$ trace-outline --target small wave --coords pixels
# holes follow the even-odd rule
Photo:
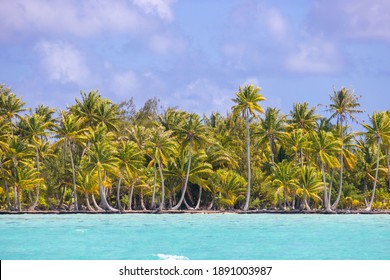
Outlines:
[[[155,256],[156,256],[161,260],[188,260],[190,259],[185,256],[172,255],[166,254],[155,254]]]

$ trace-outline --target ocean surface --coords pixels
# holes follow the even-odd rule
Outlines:
[[[141,214],[105,215],[71,214],[63,215],[0,215],[0,259],[5,260],[145,260],[172,259],[209,260],[390,260],[390,215],[289,215],[267,214],[256,215],[220,214],[203,215],[199,214],[163,214],[159,215]]]

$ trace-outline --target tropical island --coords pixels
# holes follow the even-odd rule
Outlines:
[[[263,108],[261,103],[265,98],[256,85],[245,85],[232,94],[233,106],[225,116],[219,113],[202,116],[176,108],[161,109],[157,98],[147,100],[138,111],[132,99],[116,104],[100,95],[98,91],[82,92],[72,105],[61,111],[42,105],[35,108],[26,108],[24,101],[5,85],[0,85],[0,209],[2,213],[70,212],[87,212],[94,213],[184,211],[195,213],[199,211],[259,211],[275,211],[283,213],[293,213],[303,211],[316,212],[359,211],[368,212],[390,209],[390,168],[389,160],[390,136],[390,111],[371,114],[367,123],[359,122],[359,114],[363,112],[357,95],[349,89],[334,90],[327,105],[321,106],[330,116],[321,116],[317,105],[313,106],[306,103],[294,103],[286,116],[277,108]],[[353,122],[362,128],[358,131],[351,130]]]

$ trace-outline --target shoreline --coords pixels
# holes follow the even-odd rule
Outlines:
[[[376,210],[372,211],[358,210],[338,210],[329,212],[324,210],[292,210],[288,211],[282,210],[250,210],[246,211],[240,210],[175,210],[136,210],[114,211],[95,211],[97,212],[85,211],[49,210],[42,211],[38,210],[34,211],[7,211],[1,210],[0,215],[12,215],[35,214],[59,215],[76,214],[146,214],[204,214],[208,215],[217,214],[271,214],[304,215],[306,214],[311,215],[315,214],[328,215],[356,215],[360,214],[365,215],[376,215],[380,214],[385,215],[390,215],[390,210]]]

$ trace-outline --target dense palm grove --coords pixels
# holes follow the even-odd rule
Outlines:
[[[261,102],[265,100],[258,87],[251,85],[240,87],[237,93],[232,93],[233,107],[226,117],[216,112],[209,116],[201,116],[175,108],[161,109],[156,98],[149,100],[137,111],[131,99],[120,104],[115,104],[95,91],[87,93],[82,92],[73,105],[60,112],[42,105],[29,110],[23,101],[4,85],[0,85],[0,209],[13,211],[56,210],[100,211],[206,209],[210,210],[253,209],[322,209],[329,211],[340,209],[390,209],[390,171],[389,167],[390,123],[389,112],[374,112],[362,126],[362,132],[352,132],[351,123],[359,123],[360,104],[358,96],[348,89],[342,88],[330,96],[329,104],[321,107],[330,117],[326,118],[317,114],[318,108],[307,103],[294,103],[288,115],[284,115],[276,108],[263,108]]]

